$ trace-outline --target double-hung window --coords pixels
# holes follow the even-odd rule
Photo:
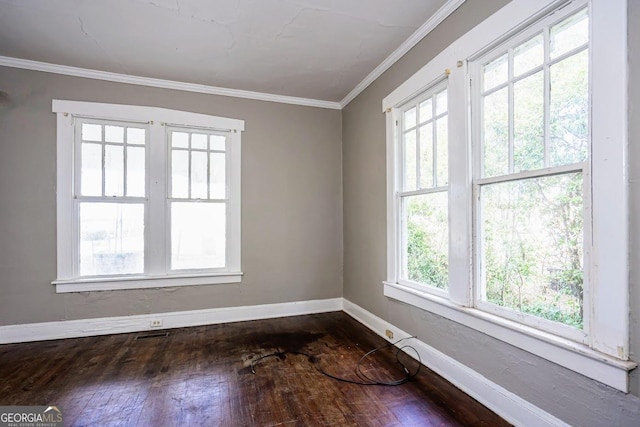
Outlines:
[[[398,193],[399,203],[402,212],[401,231],[402,248],[401,253],[401,281],[414,286],[423,284],[429,286],[432,291],[448,288],[448,237],[449,233],[448,220],[448,126],[446,81],[436,85],[420,96],[401,107],[402,113],[399,125],[401,129],[402,175],[401,189]]]
[[[582,340],[584,321],[584,278],[588,272],[589,263],[584,261],[589,252],[590,221],[589,172],[590,145],[589,124],[589,11],[585,6],[558,21],[558,17],[552,15],[470,64],[472,81],[477,83],[472,90],[477,121],[474,130],[474,185],[476,221],[477,307],[506,317]]]
[[[550,0],[539,1],[515,0],[452,44],[382,101],[387,118],[387,275],[385,295],[446,317],[624,391],[628,390],[628,371],[636,365],[629,362],[627,192],[626,1]]]
[[[241,277],[240,262],[240,137],[244,121],[158,108],[55,100],[52,108],[58,117],[57,158],[58,265],[57,292],[212,284],[239,282]]]

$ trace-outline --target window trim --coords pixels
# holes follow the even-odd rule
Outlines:
[[[242,272],[240,267],[241,255],[240,238],[241,234],[241,176],[240,172],[241,158],[241,133],[244,129],[244,121],[176,110],[153,107],[85,102],[53,99],[52,111],[57,114],[57,185],[56,189],[57,213],[57,278],[53,282],[57,293],[125,289],[152,288],[241,282]],[[101,277],[78,277],[75,264],[77,248],[74,244],[77,224],[74,194],[74,135],[75,129],[74,120],[76,116],[91,119],[147,123],[149,127],[148,144],[148,177],[159,177],[159,179],[148,179],[146,203],[149,208],[145,217],[148,221],[145,232],[148,248],[145,253],[155,252],[145,263],[147,269],[145,274]],[[226,268],[203,272],[170,270],[166,262],[168,238],[166,232],[149,233],[148,230],[164,230],[167,216],[167,184],[168,174],[166,148],[166,127],[173,125],[214,129],[229,133],[227,148],[228,157],[227,162],[228,189],[227,262]]]
[[[629,360],[628,287],[628,233],[627,117],[627,67],[626,58],[627,0],[614,0],[605,4],[590,0],[550,0],[540,1],[514,0],[449,46],[384,99],[381,108],[386,114],[387,166],[387,278],[384,282],[384,293],[387,297],[419,307],[485,333],[510,344],[625,392],[629,389],[628,372],[637,365]],[[474,308],[472,203],[471,122],[469,107],[471,96],[468,61],[480,58],[531,24],[565,6],[578,7],[589,4],[591,27],[591,81],[607,84],[592,84],[591,103],[592,161],[590,171],[592,183],[592,237],[599,249],[591,254],[591,284],[590,295],[592,318],[585,328],[589,335],[588,344],[583,344]],[[441,79],[444,74],[449,80],[449,118],[459,125],[449,125],[450,159],[457,159],[458,172],[450,175],[449,186],[450,226],[451,231],[450,248],[450,275],[449,298],[443,298],[399,283],[397,258],[399,213],[395,201],[396,184],[401,177],[397,162],[399,153],[396,142],[399,134],[394,123],[399,117],[398,107]],[[601,141],[616,141],[606,145]]]

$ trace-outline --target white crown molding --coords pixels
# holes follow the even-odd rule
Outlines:
[[[345,107],[372,83],[393,65],[428,34],[465,2],[465,0],[448,0],[445,4],[420,27],[365,78],[348,94],[339,103],[341,108]]]
[[[31,70],[78,77],[122,83],[207,94],[280,103],[321,108],[341,110],[363,91],[452,13],[466,1],[464,0],[449,0],[419,28],[339,102],[312,99],[227,88],[138,76],[67,66],[4,56],[0,56],[0,66]]]
[[[435,372],[500,416],[510,423],[516,426],[547,426],[552,427],[569,426],[566,423],[488,379],[475,371],[418,339],[414,339],[406,343],[414,347],[420,356],[422,364]],[[394,335],[393,341],[404,338],[408,338],[412,336],[359,306],[344,298],[343,303],[343,311],[379,335],[386,339],[385,332],[388,328]],[[416,358],[413,352],[407,352],[409,356]]]
[[[0,326],[0,344],[49,340],[113,334],[217,324],[311,314],[338,311],[342,310],[342,298],[329,299],[222,308],[125,316],[35,323]],[[152,328],[150,325],[151,321],[161,320],[161,326]]]
[[[85,78],[160,88],[231,97],[289,104],[330,109],[341,109],[341,103],[335,102],[288,96],[226,88],[145,77],[136,76],[103,71],[73,67],[36,61],[0,56],[0,66],[25,69]]]

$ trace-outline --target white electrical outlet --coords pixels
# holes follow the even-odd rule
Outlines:
[[[150,327],[153,328],[157,328],[162,327],[163,323],[162,319],[154,319],[150,321]]]

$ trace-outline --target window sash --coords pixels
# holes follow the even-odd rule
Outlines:
[[[475,203],[473,216],[474,220],[475,240],[474,263],[474,306],[479,309],[529,326],[587,344],[589,325],[591,321],[591,312],[587,309],[590,303],[589,290],[591,262],[590,258],[591,226],[591,200],[589,162],[539,170],[529,171],[497,177],[485,178],[476,180],[473,185],[473,199]],[[531,314],[495,304],[485,300],[482,295],[485,287],[484,278],[485,255],[483,251],[482,199],[481,192],[482,187],[496,184],[571,174],[572,173],[580,173],[582,177],[583,209],[582,208],[583,227],[583,329],[579,329],[557,322],[548,320]]]

